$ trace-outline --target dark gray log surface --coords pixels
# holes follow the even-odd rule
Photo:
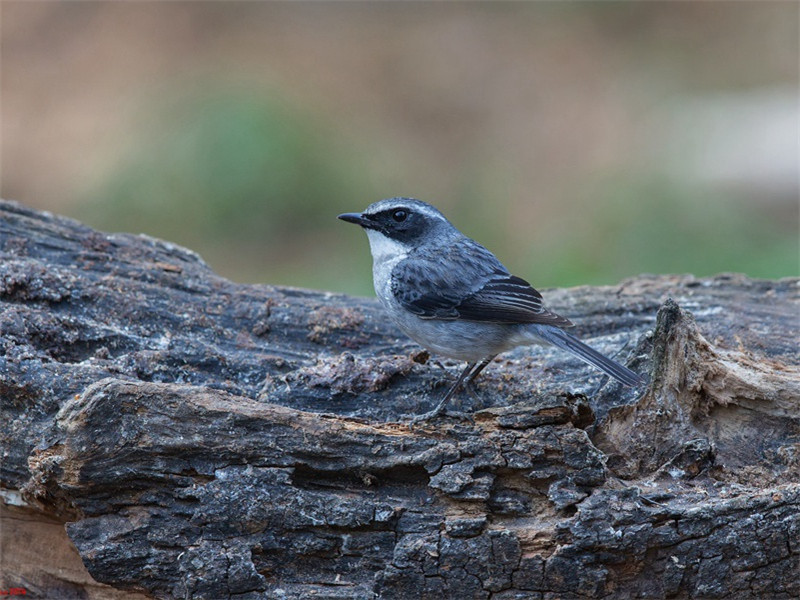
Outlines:
[[[233,284],[215,275],[189,250],[143,236],[101,234],[73,221],[0,202],[0,394],[2,398],[2,494],[47,518],[61,518],[86,567],[96,581],[158,597],[237,598],[800,598],[800,385],[798,280],[762,281],[729,274],[703,280],[688,276],[643,276],[611,286],[546,291],[548,305],[577,323],[576,333],[651,379],[639,389],[625,389],[556,349],[534,347],[508,352],[485,370],[474,397],[462,393],[456,408],[474,413],[474,422],[450,416],[409,430],[402,416],[431,409],[461,365],[445,362],[447,373],[391,326],[373,300],[290,288]],[[15,586],[14,573],[3,573],[3,585]],[[48,585],[27,581],[45,594]]]

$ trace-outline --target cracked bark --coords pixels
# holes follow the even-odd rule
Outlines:
[[[553,348],[525,348],[503,355],[483,372],[477,397],[459,396],[460,409],[474,412],[474,423],[447,418],[410,430],[400,416],[430,410],[461,365],[443,371],[389,325],[374,301],[306,290],[233,284],[213,274],[195,254],[171,244],[139,236],[102,234],[74,222],[2,202],[0,209],[0,380],[3,420],[0,483],[7,510],[1,587],[23,586],[44,596],[75,594],[103,597],[136,592],[146,597],[245,598],[602,598],[606,597],[791,598],[800,596],[800,378],[797,353],[798,280],[758,281],[735,275],[639,277],[611,287],[550,290],[545,295],[552,308],[576,321],[578,334],[650,378],[649,386],[626,390]],[[43,540],[15,528],[23,511],[29,521],[62,524],[94,581],[13,558],[16,549]]]

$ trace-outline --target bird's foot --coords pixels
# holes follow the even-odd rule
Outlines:
[[[408,422],[408,425],[412,430],[415,425],[428,421],[429,421],[441,415],[444,411],[442,406],[437,406],[436,408],[423,414],[412,417]]]
[[[470,413],[459,411],[447,411],[443,408],[437,407],[437,408],[428,412],[412,417],[407,423],[410,429],[413,429],[415,425],[432,420],[440,416],[468,421],[473,424],[475,423],[474,419]]]
[[[469,422],[469,423],[474,425],[475,421],[471,413],[467,412],[459,411],[447,411],[443,414],[449,418],[458,419]]]

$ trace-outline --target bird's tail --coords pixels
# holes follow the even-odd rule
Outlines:
[[[611,377],[628,386],[634,386],[642,382],[642,378],[631,370],[598,352],[569,333],[557,327],[549,325],[535,325],[531,327],[531,331],[546,341],[562,349],[569,351],[582,360],[598,368]]]

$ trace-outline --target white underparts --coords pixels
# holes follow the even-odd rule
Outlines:
[[[373,281],[376,294],[383,304],[394,302],[391,289],[391,273],[396,264],[406,258],[410,249],[408,246],[390,238],[375,230],[367,229],[366,231],[369,241],[373,258]]]
[[[406,257],[410,249],[408,246],[390,238],[378,231],[373,229],[366,229],[366,231],[369,241],[374,262],[394,261],[401,260]]]

